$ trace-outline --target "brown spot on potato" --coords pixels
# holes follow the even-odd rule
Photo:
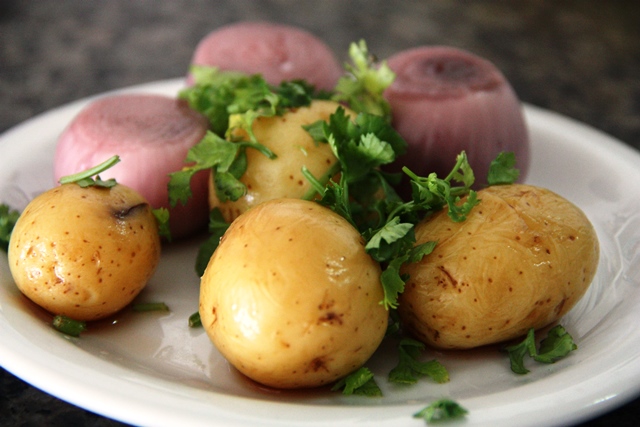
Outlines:
[[[309,365],[310,370],[314,371],[312,372],[317,372],[321,370],[324,370],[325,372],[329,372],[329,369],[327,365],[327,361],[325,360],[325,356],[320,356],[322,357],[317,357],[312,360]]]
[[[330,311],[323,316],[318,319],[318,324],[325,323],[332,324],[330,325],[336,324],[341,325],[343,324],[343,320],[344,314],[340,313],[340,314]]]

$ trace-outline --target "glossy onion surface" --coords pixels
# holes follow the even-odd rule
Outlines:
[[[215,66],[222,70],[238,71],[253,74],[261,74],[267,82],[277,85],[286,80],[303,79],[320,89],[329,90],[333,89],[343,71],[341,65],[324,42],[312,34],[300,28],[285,25],[262,22],[242,22],[224,26],[215,30],[203,38],[197,46],[193,55],[191,63],[195,65]]]
[[[457,153],[465,150],[476,176],[476,183],[485,183],[490,161],[501,151],[511,151],[515,153],[522,180],[526,175],[529,163],[529,143],[528,134],[520,102],[509,83],[500,71],[490,62],[473,54],[455,48],[435,46],[431,47],[420,47],[403,51],[389,58],[388,65],[397,74],[394,83],[386,90],[385,95],[391,105],[394,127],[407,140],[409,147],[406,155],[400,157],[397,164],[407,166],[419,175],[425,176],[434,171],[444,178],[454,165]]]
[[[55,152],[54,175],[55,179],[85,170],[98,164],[116,154],[120,156],[122,161],[100,175],[103,179],[114,178],[120,183],[129,186],[142,194],[154,208],[164,207],[169,208],[168,190],[169,174],[185,166],[184,160],[188,150],[202,139],[209,125],[205,117],[189,108],[185,102],[159,95],[134,94],[108,96],[95,101],[82,110],[60,136]],[[192,179],[193,198],[184,206],[178,204],[171,212],[170,226],[174,238],[183,237],[203,228],[208,220],[207,182],[209,173],[201,172]]]

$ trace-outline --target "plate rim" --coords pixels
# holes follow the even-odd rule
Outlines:
[[[38,359],[28,355],[34,344],[11,328],[3,314],[2,301],[0,299],[0,331],[5,342],[0,345],[0,365],[9,372],[40,389],[72,404],[107,417],[135,424],[172,425],[177,421],[184,421],[184,415],[171,416],[164,411],[156,417],[149,416],[159,409],[153,404],[154,400],[135,392],[119,395],[118,381],[109,385],[109,392],[101,401],[88,393],[81,377],[89,373],[84,368],[73,378],[66,377],[51,364],[38,363]],[[568,127],[572,130],[594,136],[601,142],[608,145],[614,155],[640,168],[640,153],[636,150],[613,137],[591,126],[557,113],[525,103],[523,107],[528,124],[543,122]],[[40,120],[52,118],[64,112],[77,109],[97,98],[121,92],[139,91],[164,93],[177,90],[182,86],[184,79],[177,78],[146,83],[106,92],[71,102],[39,114],[8,129],[0,135],[0,150],[4,150],[2,142],[17,133],[27,130]],[[629,387],[605,399],[600,400],[584,407],[580,415],[566,414],[550,423],[574,422],[584,420],[612,409],[631,400],[640,394],[640,382],[634,387]],[[248,407],[252,405],[272,405],[272,402],[257,402],[251,398],[238,396],[225,396],[234,401],[243,401]],[[121,416],[104,408],[106,403],[126,409],[127,414]],[[222,417],[222,425],[237,426],[238,419]],[[401,405],[409,415],[413,409],[418,409],[420,405]],[[337,405],[331,409],[342,413],[347,407]],[[149,406],[144,414],[140,414],[140,403]],[[196,414],[201,413],[200,405],[190,405]],[[367,406],[367,411],[380,412],[373,406]],[[6,337],[16,347],[10,348],[7,344]],[[214,393],[218,399],[225,400],[224,395]],[[634,372],[640,379],[640,365]],[[64,390],[51,384],[65,384]],[[288,407],[301,405],[287,403],[280,403]],[[149,394],[156,396],[157,391],[154,387]],[[148,391],[149,385],[137,384]],[[223,411],[217,415],[223,416],[227,413]],[[354,421],[352,425],[362,425]],[[256,421],[252,419],[245,422]],[[409,418],[401,418],[405,421]]]

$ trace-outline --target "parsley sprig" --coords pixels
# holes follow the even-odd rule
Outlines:
[[[578,348],[570,334],[561,325],[557,325],[549,330],[547,337],[541,341],[539,349],[536,348],[535,333],[534,329],[530,329],[522,342],[509,346],[505,348],[509,355],[511,369],[514,373],[523,375],[531,372],[525,366],[525,358],[528,354],[534,361],[547,364],[554,363],[558,360],[565,357],[572,351]]]
[[[382,397],[382,391],[374,380],[374,375],[367,367],[362,367],[349,375],[336,382],[330,390],[335,391],[342,390],[342,394],[347,395],[356,395],[372,397]]]
[[[5,204],[0,204],[0,248],[6,252],[8,251],[9,244],[14,227],[20,216],[20,212],[18,210],[12,209],[9,205]]]
[[[357,43],[350,43],[349,54],[352,63],[345,64],[346,73],[338,81],[333,99],[347,104],[353,110],[357,112],[365,112],[383,117],[387,121],[391,121],[391,111],[389,103],[383,96],[384,90],[391,85],[396,75],[388,66],[385,61],[379,62],[375,56],[370,53],[364,40],[361,40]]]
[[[434,359],[424,362],[420,361],[425,345],[418,341],[408,338],[403,338],[398,346],[399,358],[398,364],[390,371],[388,377],[390,382],[404,384],[415,384],[420,377],[427,376],[437,383],[441,384],[449,381],[449,374],[447,370],[441,363]]]
[[[443,398],[432,402],[420,411],[414,414],[414,418],[419,418],[424,419],[426,423],[437,422],[462,418],[468,414],[468,410],[463,407],[459,404],[451,399]]]
[[[221,71],[214,67],[195,66],[191,69],[195,84],[179,92],[179,97],[187,101],[190,107],[202,113],[209,119],[210,129],[199,143],[190,149],[185,160],[188,165],[181,170],[170,174],[169,191],[169,199],[172,207],[179,203],[185,204],[192,195],[190,184],[192,178],[198,171],[213,170],[216,194],[221,201],[237,200],[246,193],[246,187],[240,180],[247,167],[246,149],[254,149],[273,160],[277,155],[259,142],[253,132],[253,122],[260,117],[269,117],[281,115],[289,109],[309,105],[313,99],[327,98],[327,94],[315,91],[314,87],[301,80],[286,81],[277,86],[269,85],[261,75],[249,75],[237,72]]]

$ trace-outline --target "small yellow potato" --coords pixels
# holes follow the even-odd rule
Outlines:
[[[111,188],[83,187],[73,183],[59,186],[42,193],[30,202],[15,225],[9,245],[8,258],[11,272],[17,286],[24,295],[51,313],[85,321],[100,319],[113,314],[129,304],[144,287],[154,272],[159,261],[161,246],[155,218],[147,201],[138,193],[126,186],[118,185]]]
[[[322,177],[337,161],[328,143],[317,143],[303,127],[321,120],[328,121],[331,114],[335,113],[340,104],[332,101],[316,100],[309,106],[290,110],[281,116],[261,117],[254,122],[252,129],[257,140],[276,154],[277,158],[271,159],[254,149],[247,149],[247,170],[239,180],[247,186],[247,193],[236,201],[220,202],[216,194],[212,178],[209,184],[209,204],[211,209],[218,207],[226,221],[230,222],[250,208],[268,200],[279,198],[300,198],[311,189],[311,185],[301,172],[302,167],[306,166],[315,177]],[[347,115],[354,114],[347,109]],[[237,133],[238,138],[243,135]]]
[[[199,311],[203,325],[213,343],[232,365],[254,381],[271,387],[285,389],[314,387],[330,383],[350,373],[364,364],[381,343],[387,327],[388,313],[382,304],[383,290],[380,281],[380,266],[365,251],[363,238],[344,218],[315,202],[293,199],[277,199],[262,204],[248,211],[233,222],[213,255],[201,280]]]
[[[582,211],[572,203],[547,189],[521,184],[489,187],[478,192],[480,202],[464,222],[455,223],[447,216],[446,209],[426,219],[415,227],[417,242],[438,241],[435,250],[417,263],[404,265],[402,272],[410,276],[400,300],[399,311],[404,324],[412,334],[430,346],[443,349],[466,349],[504,341],[521,336],[531,328],[542,328],[558,320],[571,309],[587,290],[595,274],[599,257],[599,245],[594,228]]]

